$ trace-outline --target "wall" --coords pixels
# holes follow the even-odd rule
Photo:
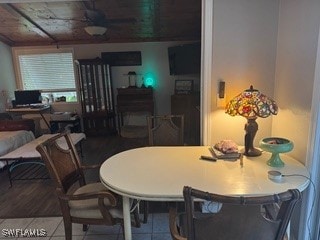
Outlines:
[[[273,122],[272,134],[286,137],[294,142],[294,149],[290,154],[303,163],[307,161],[306,156],[307,156],[309,133],[310,135],[312,97],[314,85],[316,56],[317,52],[320,20],[320,1],[316,0],[307,0],[303,1],[295,0],[281,0],[280,4],[279,19],[279,27],[277,51],[276,73],[275,86],[275,97],[280,108],[279,114],[276,121]],[[308,237],[311,225],[311,231],[313,231],[312,222],[302,223],[303,227],[299,226],[300,211],[297,209],[291,222],[294,236],[303,235]],[[309,220],[310,211],[306,208],[302,208],[303,219]],[[312,196],[310,201],[314,201],[314,196]],[[315,224],[319,221],[317,218]],[[304,239],[300,237],[296,239]]]
[[[134,51],[141,51],[142,59],[142,66],[116,66],[111,68],[114,91],[116,97],[116,89],[122,87],[128,87],[128,77],[125,75],[130,71],[134,71],[138,74],[142,74],[138,78],[138,82],[141,82],[142,77],[146,78],[146,77],[151,75],[155,81],[154,91],[156,104],[155,109],[157,114],[170,114],[170,98],[174,91],[175,79],[195,79],[196,88],[199,89],[199,76],[172,76],[169,74],[168,51],[168,47],[179,45],[187,42],[147,42],[143,43],[132,43],[122,44],[124,43],[114,44],[78,45],[73,46],[74,49],[75,59],[83,59],[100,57],[102,52]]]
[[[286,137],[292,140],[295,145],[294,149],[290,154],[305,164],[310,122],[310,112],[311,108],[314,77],[318,38],[320,19],[320,1],[316,0],[307,0],[303,1],[295,0],[281,0],[279,19],[279,28],[277,52],[275,94],[280,110],[276,120],[273,124],[272,134]]]
[[[141,51],[142,61],[142,66],[115,66],[111,68],[111,72],[114,91],[114,98],[116,103],[117,88],[128,86],[128,78],[127,73],[130,71],[135,71],[138,75],[138,86],[141,85],[142,77],[152,76],[155,82],[154,86],[155,106],[155,114],[170,114],[171,110],[171,96],[174,92],[175,79],[194,79],[195,90],[199,90],[200,75],[171,76],[169,72],[168,51],[168,47],[190,43],[192,42],[145,42],[141,43],[117,43],[95,44],[67,45],[60,45],[59,48],[72,48],[74,52],[74,59],[91,59],[101,57],[102,52],[140,51]],[[52,106],[53,111],[76,111],[81,114],[81,108],[80,104],[76,104],[54,103]],[[146,124],[144,115],[137,117],[133,115],[126,119],[131,124]],[[48,48],[55,48],[55,46],[44,46],[42,47],[28,47],[28,50],[35,48],[39,48],[43,49]],[[26,47],[17,47],[13,50],[19,49],[23,49]],[[45,128],[45,124],[41,123],[41,127]],[[14,81],[11,83],[15,86]]]
[[[220,79],[226,82],[226,101],[227,101],[252,85],[268,96],[273,97],[275,69],[277,32],[278,10],[279,2],[276,0],[272,1],[256,0],[214,0],[213,29],[213,57],[212,92],[212,105],[211,142],[215,143],[223,139],[232,139],[243,146],[244,142],[244,126],[246,119],[240,116],[232,117],[224,113],[224,109],[216,107],[216,97],[218,82]],[[271,135],[272,117],[264,119],[257,119],[259,126],[259,130],[255,139],[256,146],[260,138]]]
[[[138,84],[141,85],[141,79],[151,75],[155,81],[154,91],[156,106],[155,105],[156,114],[170,114],[170,97],[174,92],[175,79],[195,79],[195,89],[199,89],[199,82],[200,76],[195,75],[181,76],[172,76],[169,74],[168,51],[168,47],[189,43],[190,42],[144,42],[142,43],[116,43],[118,44],[111,43],[103,44],[63,45],[59,46],[59,48],[74,48],[74,59],[89,59],[101,57],[101,52],[137,51],[141,51],[142,59],[142,66],[116,66],[111,68],[111,70],[115,100],[116,98],[117,88],[128,86],[128,77],[125,75],[130,71],[135,71],[138,75]],[[81,108],[79,105],[58,103],[53,105],[54,111],[73,111],[75,108],[79,113]],[[41,47],[45,49],[49,47]]]
[[[1,42],[0,43],[0,95],[0,112],[4,112],[5,110],[7,99],[13,97],[13,93],[16,87],[15,84],[15,79],[13,66],[12,59],[11,48],[7,45]]]

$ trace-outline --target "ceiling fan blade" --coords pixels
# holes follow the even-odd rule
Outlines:
[[[135,23],[137,22],[135,18],[120,18],[118,19],[106,19],[107,23],[110,24],[115,24],[130,23]]]
[[[113,30],[118,31],[122,29],[121,26],[117,25],[109,24],[108,23],[107,28]]]
[[[54,20],[69,21],[76,21],[83,22],[87,22],[87,19],[82,19],[66,18],[62,18],[49,16],[49,17],[38,16],[38,18],[48,20]]]
[[[105,21],[106,19],[105,14],[103,12],[96,10],[87,9],[86,11],[85,9],[85,17],[90,20],[94,22],[98,22]]]

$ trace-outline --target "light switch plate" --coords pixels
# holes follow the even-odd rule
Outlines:
[[[218,91],[219,95],[219,98],[224,98],[225,96],[225,82],[224,81],[220,81],[219,83],[219,87]]]

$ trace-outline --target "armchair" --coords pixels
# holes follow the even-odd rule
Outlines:
[[[87,224],[106,225],[112,225],[119,224],[123,227],[123,217],[120,204],[121,203],[120,196],[108,190],[100,183],[96,183],[86,184],[84,172],[83,170],[90,167],[84,167],[81,163],[77,152],[68,133],[61,133],[38,145],[36,148],[45,163],[51,178],[55,181],[56,193],[58,197],[63,217],[65,232],[65,236],[66,240],[71,240],[72,236],[72,223],[78,223],[83,224],[84,232],[87,228]],[[133,211],[134,219],[134,226],[140,227],[138,211],[135,207]],[[65,138],[67,145],[67,149],[62,149],[55,141],[60,138]],[[96,165],[95,167],[100,167]]]

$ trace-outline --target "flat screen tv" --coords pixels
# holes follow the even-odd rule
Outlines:
[[[20,90],[14,92],[15,98],[15,104],[18,105],[27,105],[41,103],[42,101],[41,94],[40,90]]]
[[[200,43],[195,43],[191,44],[188,44],[171,47],[168,48],[169,66],[170,71],[170,75],[177,75],[194,74],[198,74],[200,73],[201,63],[201,47]]]

